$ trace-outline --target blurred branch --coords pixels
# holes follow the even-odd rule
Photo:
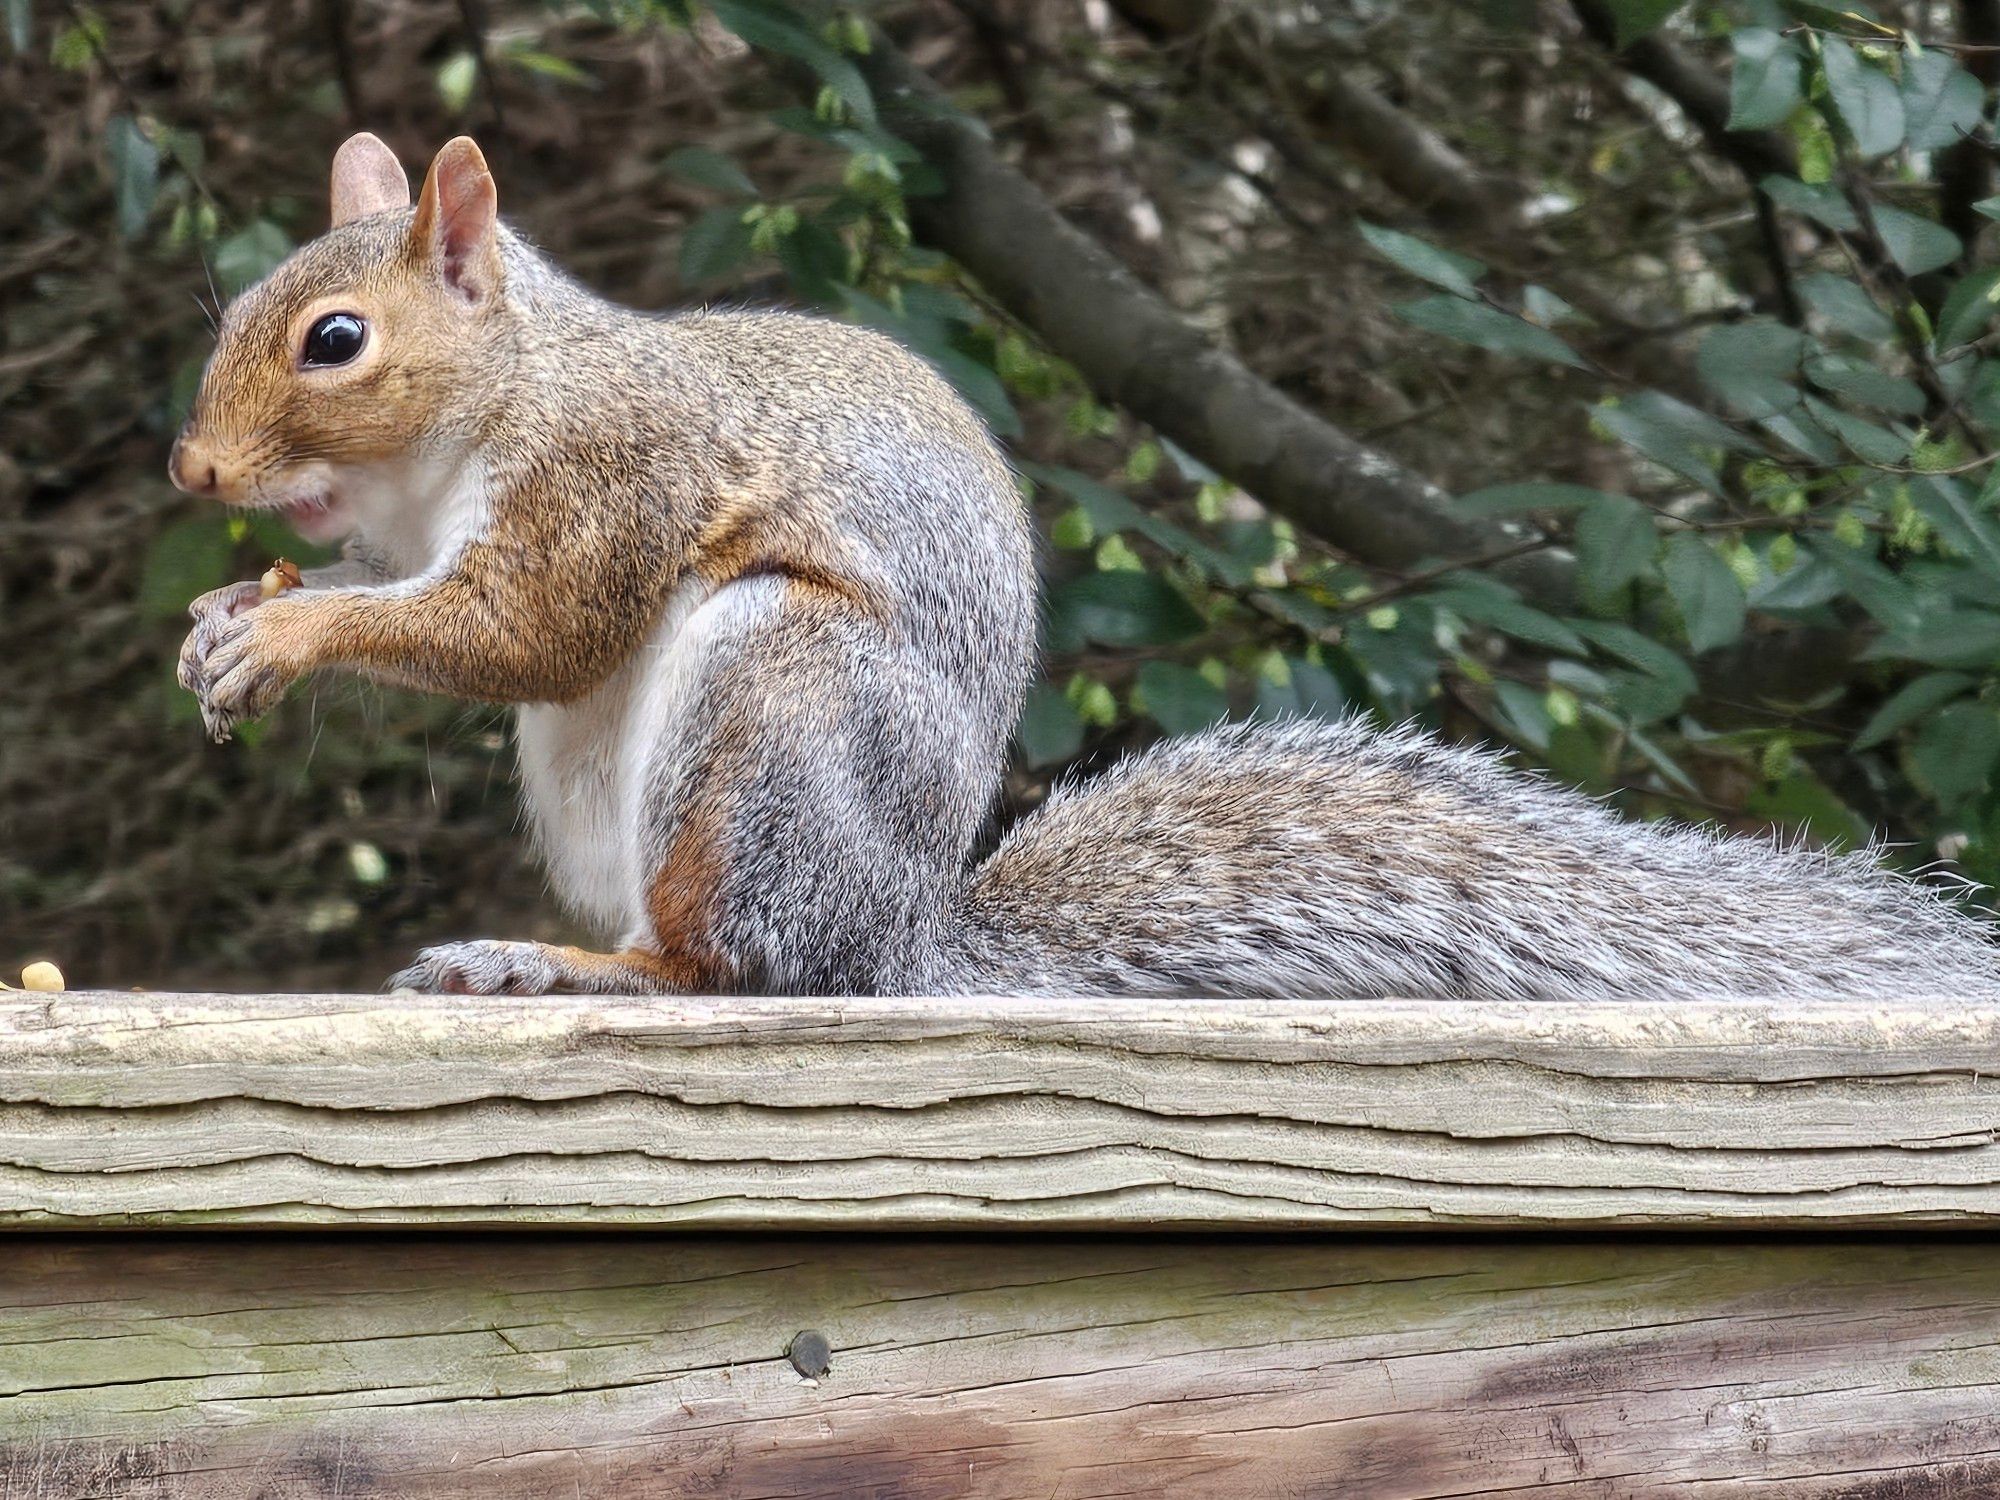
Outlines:
[[[1667,331],[1634,318],[1619,287],[1564,266],[1559,251],[1535,233],[1529,193],[1522,185],[1482,169],[1424,123],[1334,66],[1315,72],[1310,83],[1288,88],[1282,59],[1254,49],[1219,0],[1111,0],[1116,11],[1150,39],[1182,45],[1209,44],[1226,68],[1253,84],[1265,100],[1301,94],[1304,123],[1418,213],[1429,227],[1497,262],[1519,281],[1539,281],[1606,331],[1619,346]],[[1647,382],[1695,400],[1699,382],[1678,351],[1655,346],[1645,353]],[[1270,103],[1261,110],[1239,110],[1251,129],[1270,139]]]
[[[1753,187],[1767,175],[1797,176],[1797,155],[1788,137],[1776,130],[1730,130],[1730,87],[1700,60],[1691,58],[1670,40],[1656,36],[1641,37],[1620,48],[1612,8],[1601,0],[1572,0],[1572,6],[1586,34],[1630,73],[1655,87],[1672,100],[1718,156],[1736,166]]]
[[[1521,529],[1461,515],[1441,488],[1368,447],[1275,389],[1136,279],[1127,267],[1060,215],[1035,186],[999,158],[981,126],[952,108],[930,80],[881,37],[860,60],[888,128],[916,147],[942,178],[941,192],[909,202],[918,232],[969,269],[999,301],[1077,368],[1089,385],[1322,539],[1368,564],[1402,571],[1440,558],[1493,554],[1530,539]],[[1522,555],[1494,568],[1531,596],[1560,606],[1570,595],[1574,561],[1551,549]]]
[[[1975,261],[1979,236],[1987,220],[1971,206],[1995,192],[1991,143],[1968,134],[1936,158],[1940,218],[1945,227],[1958,236],[1962,243],[1961,266],[1970,267]],[[1962,63],[1977,80],[1989,98],[2000,79],[2000,0],[1959,0],[1959,39],[1969,46]]]
[[[360,128],[366,120],[366,109],[355,61],[352,35],[351,14],[347,0],[321,0],[320,8],[350,128]]]
[[[1519,217],[1524,198],[1516,187],[1483,171],[1437,134],[1373,92],[1330,68],[1314,85],[1319,117],[1309,122],[1324,129],[1335,146],[1441,228],[1499,230]],[[1154,41],[1183,42],[1214,35],[1220,55],[1238,72],[1257,68],[1248,48],[1227,24],[1219,0],[1113,0],[1113,9]]]
[[[481,86],[485,94],[495,131],[505,134],[506,124],[489,39],[489,30],[483,0],[458,0],[458,8],[471,44]]]

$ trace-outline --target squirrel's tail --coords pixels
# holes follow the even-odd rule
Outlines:
[[[1931,887],[1882,869],[1872,853],[1832,855],[1685,826],[1625,822],[1596,802],[1414,730],[1379,731],[1355,721],[1226,727],[1165,743],[1050,801],[1010,833],[964,888],[944,987],[1000,994],[1067,993],[1528,999],[1898,997],[2000,995],[2000,951],[1983,925]]]

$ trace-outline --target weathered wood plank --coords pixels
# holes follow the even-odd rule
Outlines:
[[[0,1496],[510,1496],[583,1494],[1057,1497],[1324,1495],[1353,1500],[1428,1500],[1465,1495],[1905,1497],[2000,1492],[2000,1256],[1985,1238],[1606,1239],[1057,1237],[337,1236],[165,1236],[17,1237],[0,1269]],[[827,1335],[833,1370],[817,1385],[801,1379],[783,1351],[806,1328]]]
[[[535,999],[80,994],[6,997],[0,1005],[0,1225],[572,1224],[710,1227],[1302,1227],[1352,1225],[1824,1225],[1987,1223],[2000,1218],[2000,1007],[1946,1001],[1904,1005],[1454,1006],[1415,1002],[1259,1002]]]

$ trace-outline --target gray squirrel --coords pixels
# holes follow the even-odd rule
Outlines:
[[[335,667],[432,692],[517,704],[523,782],[540,850],[561,896],[616,941],[607,952],[500,939],[428,947],[393,984],[470,993],[614,992],[1407,996],[1478,999],[1960,995],[2000,993],[2000,949],[1948,900],[1860,855],[1835,857],[1684,827],[1624,823],[1596,803],[1420,733],[1346,722],[1224,727],[1162,744],[1046,804],[971,865],[1033,664],[1035,591],[1029,519],[1003,458],[981,423],[932,369],[888,339],[838,322],[781,313],[638,314],[596,298],[498,222],[494,181],[472,140],[445,145],[414,204],[394,154],[366,133],[345,142],[332,167],[332,227],[232,303],[169,471],[182,490],[281,513],[309,537],[348,540],[348,560],[271,597],[247,582],[199,598],[179,671],[216,737],[271,708],[295,678]]]

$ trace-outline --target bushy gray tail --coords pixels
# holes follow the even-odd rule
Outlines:
[[[1684,826],[1626,822],[1592,800],[1512,770],[1490,753],[1450,746],[1416,730],[1379,731],[1356,721],[1227,727],[1165,743],[1077,789],[1064,791],[1016,828],[973,874],[963,895],[946,987],[987,992],[1548,999],[2000,996],[2000,952],[1986,926],[1932,888],[1883,869],[1868,852],[1837,856]]]

